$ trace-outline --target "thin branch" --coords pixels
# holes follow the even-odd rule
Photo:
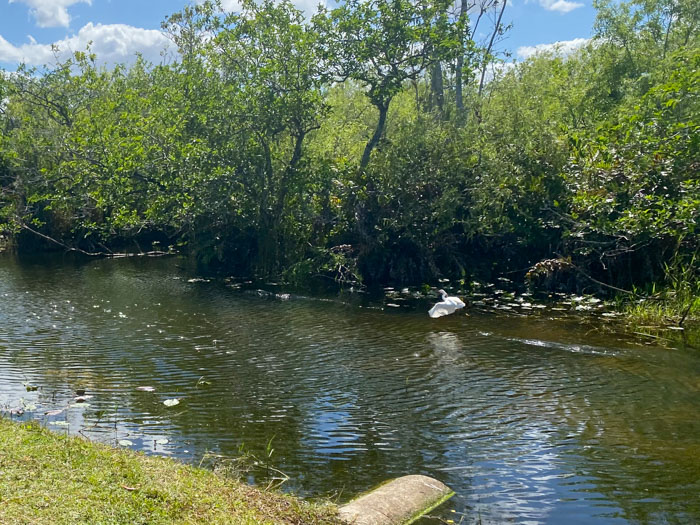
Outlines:
[[[636,295],[634,292],[616,287],[598,280],[589,275],[585,272],[579,267],[569,262],[568,264],[582,275],[593,282],[601,286],[615,290],[632,296]]]
[[[135,254],[125,253],[114,253],[110,251],[106,252],[90,252],[74,247],[69,246],[57,240],[34,229],[23,223],[22,222],[21,227],[34,234],[64,248],[68,251],[74,251],[88,256],[97,257],[117,258],[135,256],[159,256],[172,254],[172,252],[168,252],[157,250]]]
[[[507,0],[502,0],[502,6],[497,19],[496,24],[486,51],[484,58],[484,63],[482,67],[481,77],[478,91],[478,95],[481,96],[483,89],[486,70],[488,63],[488,57],[491,53],[492,48],[495,39],[500,29],[502,17],[507,4]]]
[[[69,246],[62,242],[57,240],[34,229],[23,223],[20,226],[24,229],[42,238],[60,246],[64,248],[68,251],[74,251],[90,256],[101,256],[106,254],[102,252],[88,252],[83,250],[79,248]]]

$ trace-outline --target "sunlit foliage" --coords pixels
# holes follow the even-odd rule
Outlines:
[[[180,52],[157,66],[139,60],[132,68],[101,69],[88,50],[42,70],[25,69],[0,77],[0,222],[21,249],[68,247],[93,253],[171,245],[191,254],[202,264],[240,275],[284,275],[299,282],[317,276],[371,283],[426,282],[441,277],[467,278],[509,272],[523,275],[542,260],[565,260],[581,274],[580,287],[596,281],[626,288],[671,282],[673,275],[697,280],[697,224],[700,196],[698,176],[699,58],[697,2],[682,0],[639,0],[598,4],[597,37],[572,55],[539,54],[523,62],[504,65],[492,81],[481,83],[483,64],[498,60],[492,46],[477,45],[470,37],[470,22],[451,2],[350,0],[307,19],[288,1],[244,1],[237,13],[222,12],[216,1],[192,5],[164,20],[163,27]],[[496,24],[489,34],[499,35],[508,29]]]

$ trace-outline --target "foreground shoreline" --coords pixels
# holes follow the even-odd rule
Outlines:
[[[0,523],[65,524],[93,523],[108,524],[146,523],[150,525],[186,523],[299,524],[340,524],[335,505],[309,503],[293,496],[259,489],[235,480],[224,478],[210,471],[183,464],[168,458],[148,456],[133,451],[113,448],[78,437],[68,437],[49,431],[36,422],[15,422],[0,416]]]

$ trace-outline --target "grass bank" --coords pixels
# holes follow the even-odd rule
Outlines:
[[[674,330],[683,330],[689,333],[697,333],[700,328],[700,281],[697,277],[697,271],[694,266],[684,272],[680,277],[670,274],[668,278],[672,285],[658,291],[654,289],[635,300],[622,301],[619,308],[625,316],[628,324],[634,327],[649,327],[668,328]]]
[[[625,304],[621,310],[632,324],[640,324],[662,326],[672,326],[681,327],[700,323],[700,296],[690,296],[681,298],[663,296],[644,298],[634,302]]]
[[[166,458],[145,456],[132,451],[115,449],[80,438],[63,436],[44,429],[36,422],[18,424],[0,416],[0,523],[6,524],[149,524],[329,524],[339,523],[333,505],[314,505],[290,496],[271,491],[264,491],[237,481],[223,478],[210,471],[185,465]]]

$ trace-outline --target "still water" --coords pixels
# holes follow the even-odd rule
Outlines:
[[[79,263],[59,260],[27,261],[0,256],[0,409],[19,409],[59,432],[81,433],[91,439],[200,463],[205,456],[239,457],[243,453],[266,459],[290,479],[281,487],[306,497],[330,496],[340,503],[390,477],[418,473],[434,476],[455,489],[457,496],[432,514],[459,523],[698,523],[700,519],[700,351],[690,348],[671,349],[634,345],[582,321],[557,321],[547,314],[527,318],[475,313],[430,320],[427,303],[407,308],[383,308],[351,294],[324,298],[299,295],[267,294],[228,286],[224,281],[192,282],[176,258],[92,260]],[[276,471],[250,472],[250,481],[265,483]],[[87,400],[75,403],[76,392],[84,389]],[[179,399],[177,406],[164,406],[167,399]]]

